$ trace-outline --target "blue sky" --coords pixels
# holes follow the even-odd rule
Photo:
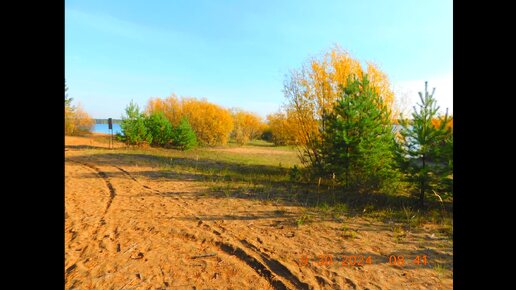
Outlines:
[[[321,54],[336,44],[349,51],[355,58],[376,63],[389,77],[398,98],[403,99],[406,106],[411,107],[418,100],[417,92],[424,89],[424,81],[428,79],[430,87],[436,87],[435,96],[442,108],[447,107],[452,111],[453,80],[452,1],[365,1],[250,1],[246,0],[206,1],[114,1],[71,1],[65,0],[65,75],[70,95],[94,118],[119,118],[131,98],[143,108],[150,97],[166,97],[173,94],[203,98],[226,107],[238,107],[263,115],[277,111],[284,102],[282,90],[286,72],[301,66],[307,59]]]

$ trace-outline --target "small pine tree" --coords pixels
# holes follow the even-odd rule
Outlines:
[[[140,112],[138,105],[131,101],[129,105],[125,108],[126,116],[122,116],[122,121],[120,125],[123,137],[126,143],[130,145],[141,145],[145,143],[152,143],[152,135],[148,131],[145,125],[145,118],[144,114]]]
[[[435,87],[430,95],[427,89],[427,82],[425,82],[425,94],[419,93],[421,103],[417,104],[418,108],[414,107],[412,115],[412,120],[402,118],[401,124],[399,148],[399,154],[402,167],[407,174],[409,178],[416,186],[418,190],[419,200],[419,206],[423,207],[426,193],[432,189],[438,188],[440,184],[446,184],[447,177],[452,173],[453,163],[453,137],[451,129],[447,126],[450,121],[447,110],[444,117],[438,117],[439,107],[434,97]],[[441,121],[437,125],[432,121],[437,119]]]
[[[159,112],[157,113],[153,113],[148,116],[145,120],[145,125],[148,131],[152,137],[152,145],[159,146],[164,146],[172,142],[173,128],[170,122],[165,116],[163,112]]]
[[[178,149],[183,150],[188,150],[197,146],[197,140],[196,135],[187,119],[183,117],[180,122],[177,128],[174,129],[173,138],[173,145],[177,147]]]
[[[355,77],[349,80],[347,86],[342,89],[342,94],[336,102],[333,112],[325,115],[324,121],[325,125],[322,133],[323,141],[320,145],[323,170],[331,175],[335,174],[336,178],[347,186],[352,186],[358,189],[379,189],[391,184],[392,179],[396,177],[394,153],[395,143],[389,108],[385,105],[381,97],[371,85],[366,75],[361,79]]]

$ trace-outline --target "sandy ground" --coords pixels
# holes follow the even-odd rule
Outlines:
[[[82,137],[78,136],[65,136],[65,151],[76,149],[84,149],[105,148],[109,148],[110,144],[110,139],[112,138],[111,148],[122,148],[126,147],[124,144],[116,141],[115,136],[111,136],[107,134],[99,133],[92,133],[91,136]]]
[[[203,184],[185,176],[163,177],[156,168],[125,164],[109,155],[96,155],[86,154],[90,147],[107,147],[105,143],[93,141],[89,138],[67,137],[65,153],[65,289],[72,289],[452,289],[452,242],[441,237],[431,228],[411,232],[401,241],[395,241],[391,225],[362,218],[343,217],[343,221],[327,220],[299,226],[292,222],[303,209],[294,206],[278,205],[240,197],[222,198],[207,194]],[[372,264],[349,266],[338,260],[343,256],[371,257]],[[388,264],[390,255],[404,256],[406,263],[403,267]],[[412,260],[417,256],[427,255],[428,265],[415,265]],[[352,238],[342,235],[343,222],[355,234]],[[320,255],[332,256],[332,264],[321,265]],[[447,270],[438,271],[434,269],[435,263],[446,264]]]

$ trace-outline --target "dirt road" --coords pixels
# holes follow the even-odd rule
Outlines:
[[[293,206],[268,204],[246,199],[213,197],[209,195],[201,182],[187,176],[164,176],[156,167],[127,164],[108,154],[87,154],[88,148],[79,146],[65,150],[65,289],[452,289],[452,279],[450,270],[440,273],[428,266],[418,266],[407,262],[417,255],[426,255],[432,260],[440,259],[445,262],[452,262],[451,242],[429,236],[429,232],[412,233],[403,243],[394,242],[388,225],[357,218],[347,219],[348,227],[357,232],[357,238],[348,239],[339,235],[341,224],[334,221],[324,221],[308,226],[298,227],[290,221],[302,210]],[[371,256],[373,263],[351,266],[337,260],[344,255]],[[321,255],[333,256],[332,265],[321,265],[313,260],[305,264],[304,256],[312,260]],[[403,266],[389,265],[389,255],[406,256],[407,264]]]

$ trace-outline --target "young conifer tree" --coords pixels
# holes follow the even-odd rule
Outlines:
[[[342,90],[340,97],[336,101],[333,112],[325,117],[325,127],[323,132],[322,155],[325,172],[332,174],[345,185],[367,190],[383,188],[391,179],[396,177],[394,154],[395,145],[392,122],[390,118],[390,109],[369,82],[367,74],[361,79],[354,76]]]
[[[402,162],[402,167],[407,174],[409,181],[413,182],[416,186],[419,198],[419,206],[423,208],[426,193],[435,188],[439,188],[439,184],[444,182],[450,175],[452,171],[453,137],[451,130],[447,125],[450,121],[447,110],[444,116],[438,116],[439,109],[436,100],[433,96],[435,92],[435,88],[429,93],[427,87],[427,82],[425,82],[425,93],[419,92],[420,102],[414,108],[411,121],[402,117],[400,134],[399,151]],[[437,125],[432,121],[437,119],[441,120]]]
[[[122,133],[122,138],[127,144],[132,145],[141,145],[145,143],[152,143],[152,136],[145,125],[145,116],[140,110],[137,104],[131,101],[129,105],[125,108],[126,115],[122,117],[122,121],[120,125]]]
[[[163,112],[154,112],[149,115],[145,120],[145,125],[148,131],[152,136],[152,144],[155,146],[165,146],[171,142],[173,137],[173,128],[171,124],[164,114]]]
[[[187,119],[183,117],[180,122],[177,128],[174,129],[173,140],[173,144],[181,150],[188,150],[196,146],[197,146],[197,140],[196,135]]]

